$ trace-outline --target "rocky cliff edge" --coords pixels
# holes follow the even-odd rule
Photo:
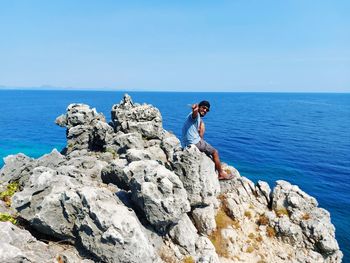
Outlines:
[[[318,206],[316,199],[303,192],[300,188],[285,181],[279,181],[272,191],[266,182],[260,181],[256,184],[244,177],[232,166],[225,165],[225,169],[231,170],[235,176],[231,181],[218,182],[212,160],[192,146],[182,150],[177,137],[163,129],[161,113],[151,105],[134,103],[129,95],[125,95],[121,102],[113,106],[111,112],[111,122],[107,123],[103,115],[85,104],[72,104],[67,107],[67,112],[56,119],[57,124],[66,128],[67,145],[61,153],[56,150],[37,159],[33,159],[22,154],[8,156],[4,160],[5,164],[0,171],[0,216],[4,222],[0,222],[0,262],[179,262],[341,262],[342,255],[335,237],[335,229],[330,220],[330,214]]]

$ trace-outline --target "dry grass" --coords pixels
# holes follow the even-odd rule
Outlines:
[[[252,215],[251,211],[248,210],[244,212],[244,216],[248,218],[249,219],[253,218],[252,217]]]
[[[60,255],[58,256],[57,256],[56,260],[57,258],[57,263],[64,263],[64,260]]]
[[[260,235],[256,236],[255,240],[258,242],[262,242],[263,239],[261,235],[259,234]]]
[[[260,225],[268,225],[269,223],[269,221],[265,214],[261,214],[263,215],[259,215],[259,219],[257,220],[257,224]]]
[[[273,227],[269,226],[267,226],[266,231],[267,236],[271,238],[276,236],[276,233]]]
[[[276,209],[274,210],[275,212],[278,217],[284,217],[282,216],[287,215],[289,218],[289,213],[287,209],[283,207],[283,208]]]
[[[178,261],[174,254],[173,255],[173,251],[171,251],[169,247],[163,246],[158,252],[159,257],[164,261],[162,262],[169,263],[177,263]]]
[[[182,262],[185,263],[195,263],[195,262],[192,256],[188,256],[184,258]]]
[[[255,250],[253,246],[249,246],[246,250],[247,253],[251,253]]]
[[[221,230],[229,227],[232,226],[236,228],[240,226],[239,225],[238,221],[234,220],[230,217],[229,217],[225,211],[224,207],[222,206],[218,211],[216,217],[215,217],[217,228],[209,237],[215,248],[216,252],[219,256],[228,258],[229,256],[228,249],[227,249],[229,244],[227,240],[222,236]]]
[[[215,248],[217,254],[222,257],[229,258],[228,247],[228,241],[222,237],[221,230],[222,229],[219,229],[215,231],[208,237],[213,244]]]
[[[311,218],[310,214],[306,213],[302,216],[302,220],[309,220]]]
[[[216,224],[218,229],[223,229],[229,227],[227,226],[232,226],[234,224],[234,220],[230,217],[227,214],[224,210],[223,208],[220,208],[217,213],[215,220],[216,220]]]

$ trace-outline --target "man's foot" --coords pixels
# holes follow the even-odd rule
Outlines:
[[[234,175],[230,173],[228,173],[224,171],[221,173],[220,172],[218,179],[221,180],[230,180],[234,178]]]

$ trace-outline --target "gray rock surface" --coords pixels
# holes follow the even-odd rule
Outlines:
[[[160,113],[158,109],[150,105],[143,104],[145,105],[134,104],[130,96],[126,94],[120,103],[121,104],[117,104],[112,107],[112,113],[111,111],[113,125],[116,131],[122,131],[125,133],[136,132],[141,134],[143,138],[152,139],[161,139],[163,136],[162,118]]]
[[[73,246],[61,246],[54,244],[46,244],[35,239],[29,232],[18,227],[8,222],[0,222],[0,262],[12,263],[25,262],[57,262],[59,258],[64,259],[68,263],[76,263],[81,262],[88,263],[92,263],[93,261],[81,258]]]
[[[186,190],[188,194],[188,198],[190,202],[191,206],[195,206],[215,204],[217,203],[216,197],[220,192],[220,187],[214,165],[210,158],[200,152],[194,145],[190,147],[186,147],[182,152],[177,152],[175,156],[175,160],[173,164],[175,173],[177,174],[183,183]]]
[[[188,214],[184,214],[183,216],[178,222],[169,232],[169,234],[173,241],[186,251],[189,254],[195,254],[196,242],[198,238],[197,230],[190,219],[187,215]]]
[[[209,235],[216,229],[216,223],[215,218],[216,212],[212,204],[208,206],[204,207],[199,207],[195,209],[191,213],[196,226],[200,234]]]
[[[182,183],[174,173],[156,162],[151,160],[147,161],[137,161],[130,163],[125,174],[131,174],[132,176],[130,183],[132,198],[135,203],[145,215],[151,225],[162,230],[172,224],[177,222],[186,212],[190,211],[190,206],[187,200],[187,195]]]

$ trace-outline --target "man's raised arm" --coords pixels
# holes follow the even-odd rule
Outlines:
[[[198,104],[193,104],[192,107],[192,119],[196,119],[198,115],[198,108],[199,110]]]

